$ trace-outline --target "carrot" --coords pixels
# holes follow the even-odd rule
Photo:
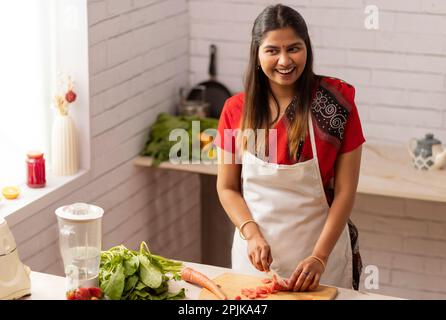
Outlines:
[[[216,283],[200,272],[188,267],[184,267],[181,272],[181,279],[183,280],[202,287],[207,289],[214,294],[221,300],[227,300],[226,296],[218,286]]]

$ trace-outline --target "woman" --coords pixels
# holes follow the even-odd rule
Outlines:
[[[280,4],[267,7],[256,19],[253,27],[249,63],[245,80],[245,91],[227,99],[221,115],[216,142],[219,152],[217,187],[219,198],[227,214],[238,230],[234,234],[232,253],[232,268],[242,271],[262,273],[272,269],[283,277],[289,278],[289,290],[303,291],[316,289],[320,283],[328,285],[357,289],[362,266],[357,245],[357,231],[349,219],[353,205],[358,181],[361,156],[361,146],[364,141],[361,125],[354,99],[354,88],[342,80],[314,75],[313,70],[313,54],[306,24],[301,15],[292,8]],[[243,136],[248,129],[254,130],[256,143],[254,151]],[[260,150],[265,150],[269,157],[261,159]],[[256,131],[263,128],[268,133],[263,137]],[[268,134],[275,131],[276,136]]]

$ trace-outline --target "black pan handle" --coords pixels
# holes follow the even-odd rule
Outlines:
[[[211,44],[210,47],[210,58],[209,73],[210,77],[212,80],[216,78],[216,55],[217,47],[213,44]]]

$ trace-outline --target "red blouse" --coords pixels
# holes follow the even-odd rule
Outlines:
[[[357,108],[354,101],[355,91],[354,87],[339,79],[328,77],[321,77],[315,92],[311,107],[315,137],[321,175],[329,203],[331,203],[333,195],[333,183],[335,162],[338,155],[354,150],[365,141]],[[230,130],[224,129],[239,129],[244,103],[244,93],[242,92],[233,96],[226,101],[219,120],[218,129],[218,135],[214,143],[219,147],[229,152],[235,153],[235,139],[233,134],[229,134]],[[287,132],[287,121],[291,120],[288,113],[278,121],[275,127],[277,131],[277,164],[291,164],[295,163],[289,155]],[[309,133],[307,133],[298,162],[306,161],[313,158]],[[227,142],[225,145],[225,137]]]

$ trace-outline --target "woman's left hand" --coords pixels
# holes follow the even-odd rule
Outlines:
[[[288,284],[288,289],[291,291],[299,291],[316,290],[319,285],[319,281],[321,276],[324,271],[324,268],[320,262],[310,257],[308,257],[300,262],[290,278]]]

